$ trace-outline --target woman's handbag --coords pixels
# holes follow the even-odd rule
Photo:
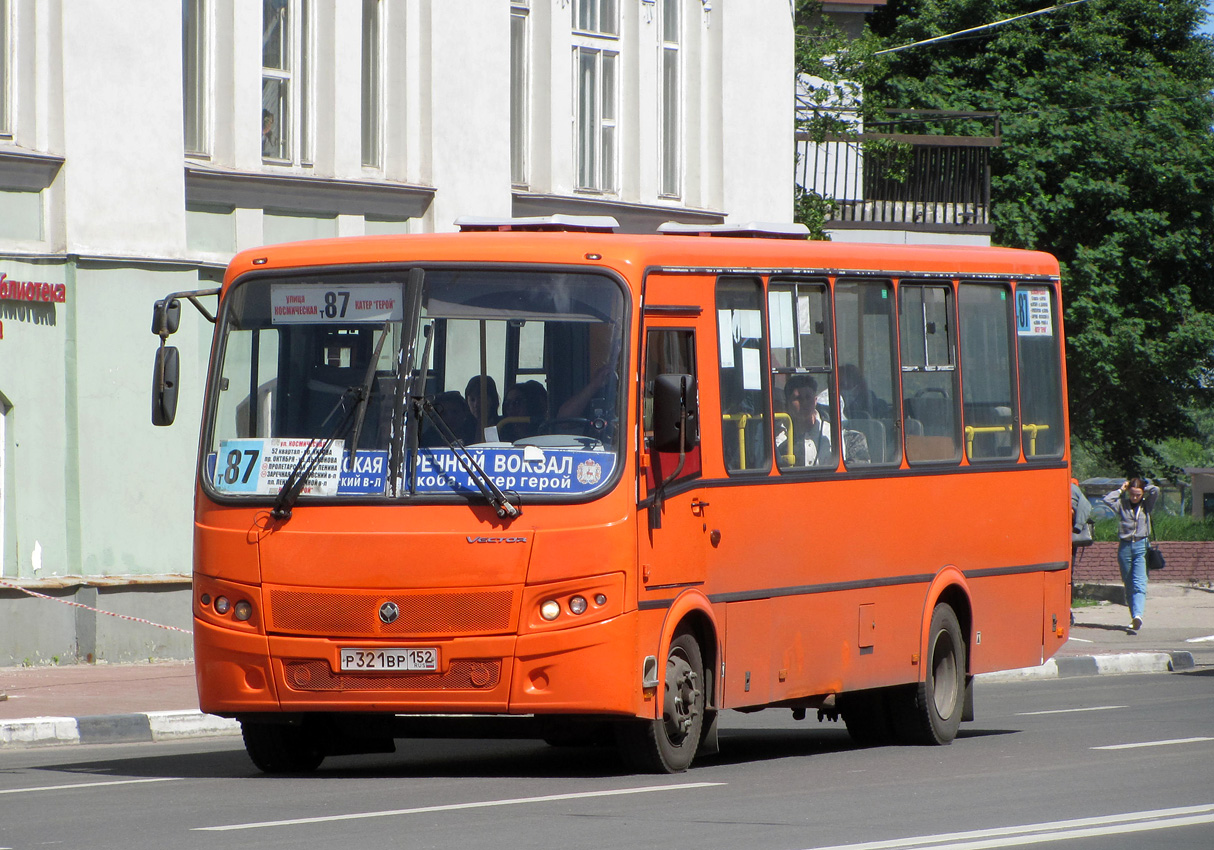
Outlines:
[[[1166,564],[1166,560],[1158,545],[1154,543],[1148,543],[1146,554],[1146,565],[1149,572],[1159,570],[1164,568]]]
[[[1166,566],[1166,560],[1158,545],[1150,539],[1153,535],[1153,527],[1148,513],[1148,543],[1146,553],[1146,565],[1148,572],[1150,572],[1162,569]]]

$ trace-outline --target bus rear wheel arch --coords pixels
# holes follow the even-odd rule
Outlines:
[[[892,744],[946,745],[956,738],[960,723],[965,716],[968,698],[967,649],[960,621],[951,603],[939,602],[933,610],[924,657],[924,679],[916,684],[895,686],[841,694],[838,700],[839,710],[854,741],[865,746]]]

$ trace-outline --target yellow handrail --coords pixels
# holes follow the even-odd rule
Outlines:
[[[982,426],[966,426],[965,430],[967,449],[967,457],[973,458],[973,442],[975,434],[1012,432],[1014,425]],[[1048,431],[1050,426],[1046,424],[1022,424],[1022,431],[1029,435],[1029,449],[1027,454],[1034,457],[1036,453],[1036,438],[1039,431]]]

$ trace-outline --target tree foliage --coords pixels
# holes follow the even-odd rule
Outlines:
[[[1062,262],[1072,428],[1077,439],[1101,447],[1101,453],[1128,471],[1162,462],[1161,443],[1196,437],[1195,412],[1211,409],[1210,367],[1214,338],[1214,43],[1195,32],[1204,15],[1203,0],[1091,0],[1085,3],[961,37],[883,55],[888,67],[865,79],[865,97],[893,107],[999,111],[1003,141],[992,160],[992,194],[996,244],[1049,251]],[[871,32],[881,46],[898,46],[976,27],[1043,8],[1042,0],[892,0],[871,17]]]

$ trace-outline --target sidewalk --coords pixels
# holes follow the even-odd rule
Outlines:
[[[239,734],[238,723],[198,712],[193,662],[163,662],[142,664],[104,664],[0,669],[0,749],[43,745],[138,742]],[[1162,672],[1214,666],[1214,589],[1153,582],[1148,596],[1144,627],[1136,636],[1127,632],[1128,612],[1120,602],[1121,586],[1089,585],[1078,588],[1076,599],[1101,599],[1102,603],[1074,608],[1075,622],[1070,638],[1054,659],[1039,667],[980,676],[983,681],[1121,673]]]

